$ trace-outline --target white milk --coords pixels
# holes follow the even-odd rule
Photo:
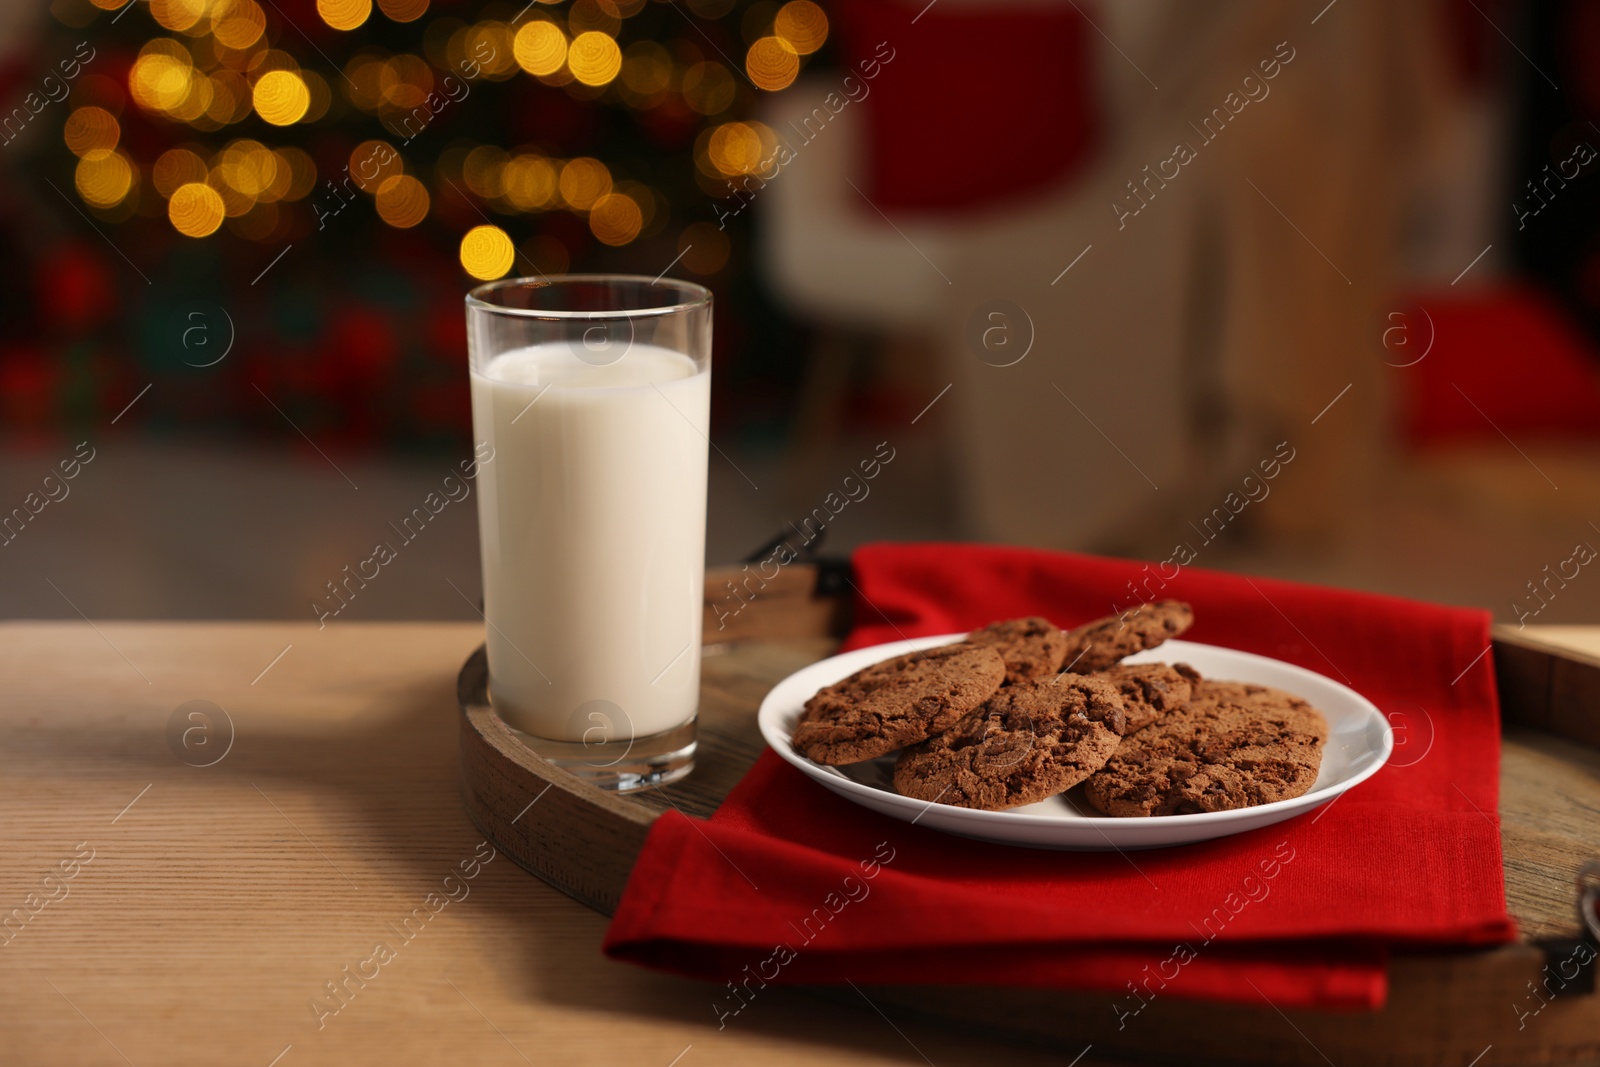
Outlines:
[[[475,437],[494,446],[494,459],[479,468],[479,503],[491,703],[506,722],[537,737],[594,743],[647,737],[679,726],[695,714],[698,699],[711,375],[679,352],[638,344],[609,367],[586,364],[563,344],[545,344],[500,354],[471,379]]]

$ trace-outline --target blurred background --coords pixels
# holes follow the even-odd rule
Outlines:
[[[0,17],[0,616],[54,618],[314,618],[313,600],[434,491],[471,448],[462,294],[483,279],[604,270],[700,280],[717,295],[708,561],[737,562],[793,523],[826,521],[829,553],[881,538],[1001,540],[1317,581],[1489,608],[1505,623],[1594,622],[1600,615],[1600,576],[1587,573],[1600,540],[1600,8],[1583,2],[1047,0],[665,0],[14,0]],[[473,618],[480,589],[474,504],[443,509],[340,618]],[[871,483],[843,482],[865,460],[888,456]]]

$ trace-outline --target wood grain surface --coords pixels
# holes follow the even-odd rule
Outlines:
[[[930,991],[912,1003],[898,990],[845,990],[837,1003],[776,987],[720,1032],[711,1007],[716,988],[605,961],[597,951],[605,919],[488,851],[463,809],[454,680],[483,633],[471,624],[276,624],[16,623],[0,626],[0,812],[0,919],[23,911],[0,931],[0,1064],[389,1063],[777,1063],[1065,1063],[1100,1037],[1098,1026],[1067,1026],[1046,997],[1014,998],[1002,992]],[[1570,867],[1600,848],[1600,762],[1592,750],[1519,728],[1507,736],[1503,802],[1510,902],[1530,932],[1571,932]],[[737,645],[706,659],[706,685],[750,706],[779,677],[827,649],[813,645]],[[1057,1049],[1042,1053],[934,1024],[945,1004],[986,996],[1008,1008],[1016,1027]],[[1526,1029],[1559,1040],[1567,1062],[1593,1062],[1599,1029],[1592,999],[1553,1002]],[[1297,1016],[1277,1033],[1285,1062],[1325,1062],[1298,1031],[1338,1033],[1339,1019]],[[1224,1026],[1231,1012],[1172,1002],[1162,1026]],[[1495,1035],[1516,1029],[1511,1003],[1474,1020],[1435,1019],[1422,1029],[1462,1024]],[[1412,989],[1423,1015],[1460,976],[1436,972]],[[186,703],[213,701],[209,720],[187,718]],[[1420,1062],[1402,1048],[1376,1062]],[[1099,1042],[1079,1063],[1096,1063],[1107,1046]],[[327,983],[344,983],[343,999],[330,997]],[[1490,1052],[1480,1067],[1510,1061]],[[1396,963],[1399,987],[1411,963]]]

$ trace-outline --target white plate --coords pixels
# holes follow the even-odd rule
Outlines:
[[[842,767],[818,765],[795,751],[790,739],[805,702],[819,690],[868,665],[894,656],[960,640],[964,633],[895,642],[856,650],[815,663],[782,680],[765,698],[758,713],[762,736],[783,758],[834,793],[885,815],[964,837],[1036,848],[1075,850],[1140,849],[1187,844],[1235,834],[1285,820],[1329,802],[1377,772],[1393,751],[1393,735],[1387,720],[1371,702],[1349,688],[1313,671],[1265,657],[1225,648],[1176,640],[1128,658],[1125,662],[1187,662],[1209,678],[1268,684],[1305,698],[1328,719],[1329,736],[1316,784],[1300,797],[1239,810],[1145,818],[1116,818],[1081,814],[1066,795],[1003,811],[974,810],[900,796],[891,787],[895,755]]]

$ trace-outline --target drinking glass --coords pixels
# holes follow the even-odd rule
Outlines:
[[[674,280],[615,275],[573,275],[496,281],[473,289],[466,299],[490,699],[492,708],[534,752],[605,789],[631,790],[675,781],[693,768],[699,688],[710,393],[711,295],[704,287]]]

